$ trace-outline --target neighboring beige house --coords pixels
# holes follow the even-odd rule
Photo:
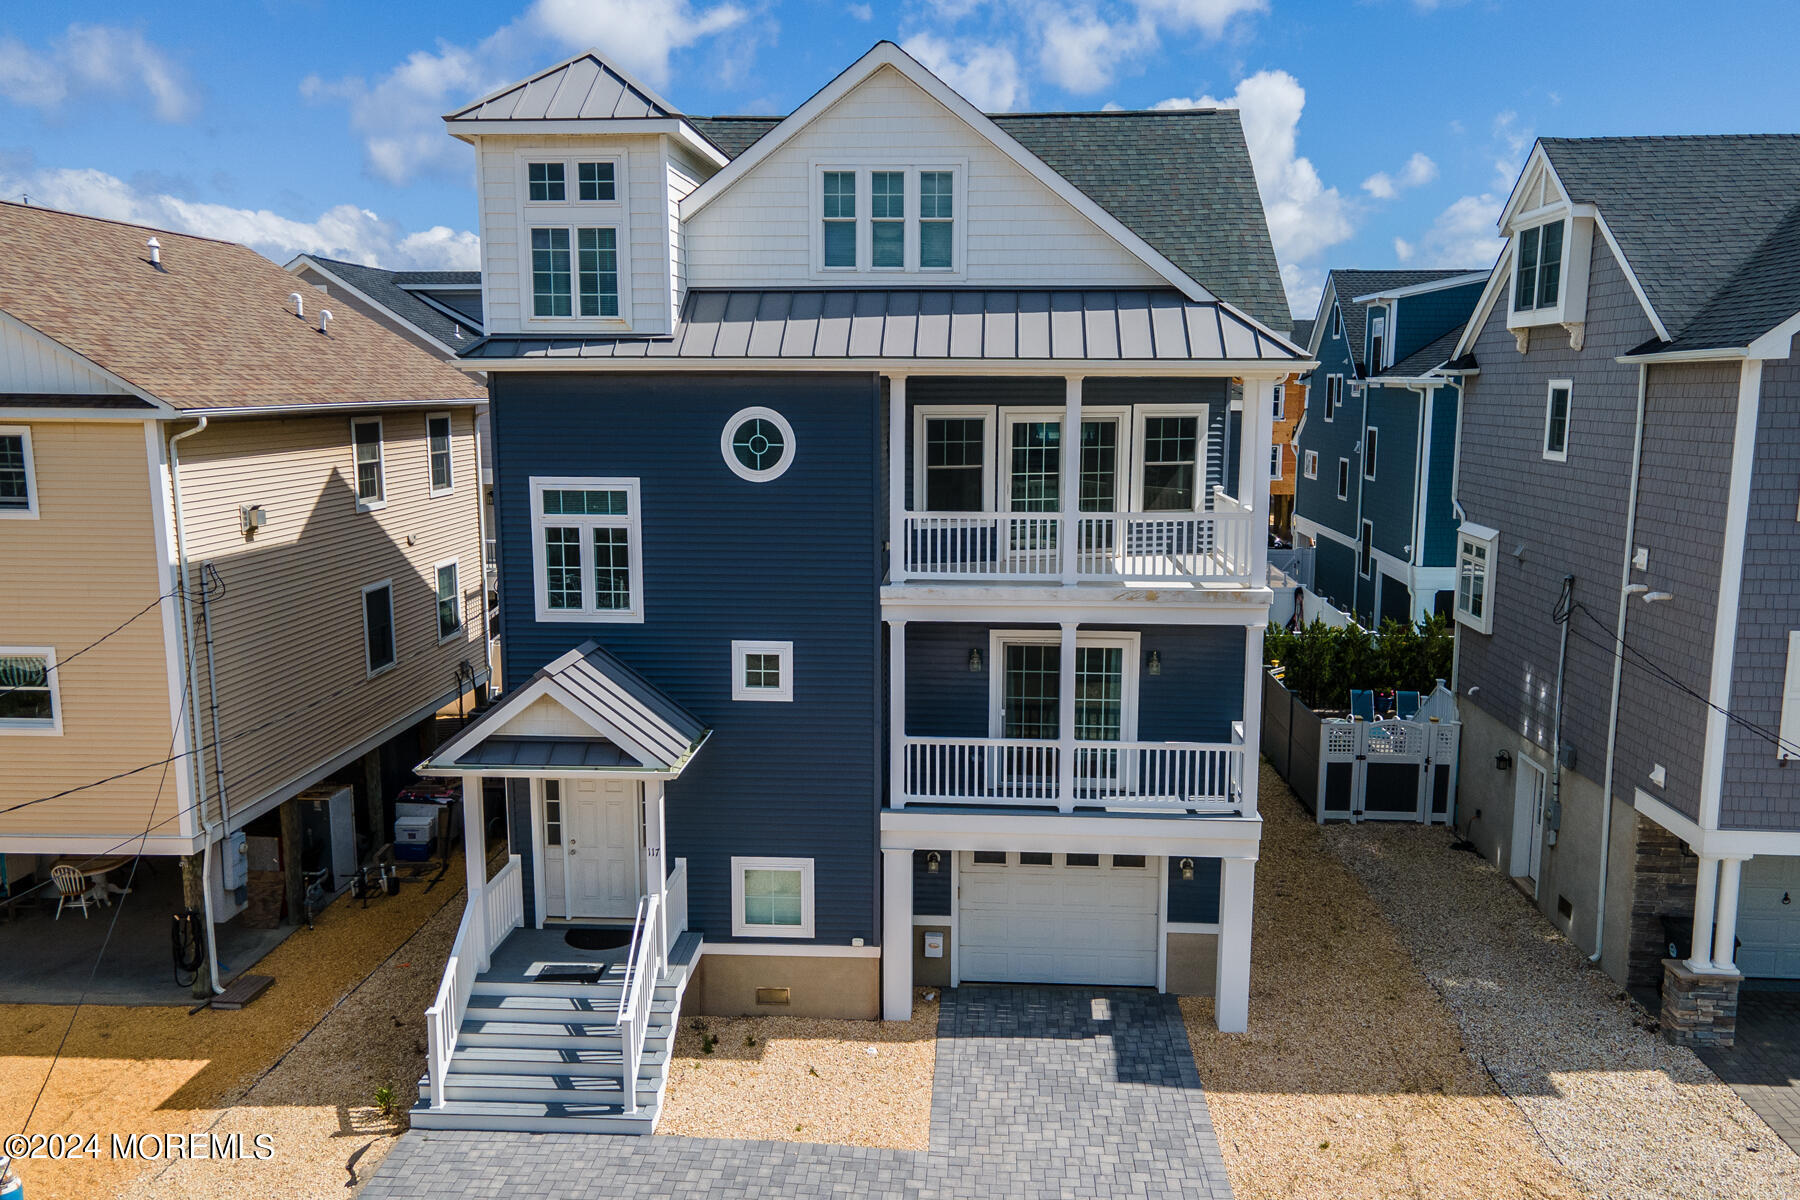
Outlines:
[[[385,804],[400,773],[420,757],[431,714],[487,681],[477,420],[485,389],[348,306],[337,306],[244,246],[6,203],[0,212],[0,596],[0,848],[10,880],[45,871],[54,857],[133,852],[182,857],[192,886],[205,868],[213,921],[230,919],[242,902],[213,847],[244,832],[281,838],[291,920],[298,892],[298,816],[277,811],[300,791],[333,782],[356,787],[359,834],[365,848],[391,839]]]

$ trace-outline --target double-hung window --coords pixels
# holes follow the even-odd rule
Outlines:
[[[55,735],[61,733],[61,711],[58,697],[54,651],[46,647],[0,647],[0,735],[11,734]]]
[[[1378,427],[1368,426],[1365,432],[1363,451],[1362,475],[1365,480],[1375,480],[1377,476],[1378,452]]]
[[[903,269],[905,265],[905,173],[900,171],[876,171],[871,173],[871,250],[873,267],[883,269]]]
[[[1369,365],[1371,374],[1378,373],[1386,364],[1384,358],[1387,320],[1384,311],[1370,314],[1370,332]]]
[[[856,171],[825,171],[822,178],[823,265],[827,268],[855,268],[857,264],[856,243]]]
[[[1457,586],[1455,608],[1456,620],[1478,633],[1491,633],[1493,620],[1492,607],[1492,567],[1499,531],[1486,527],[1465,523],[1458,528]]]
[[[434,496],[449,494],[453,489],[454,479],[452,441],[452,419],[449,413],[428,414],[426,420],[430,482],[429,495]]]
[[[1272,418],[1276,421],[1285,420],[1285,401],[1286,385],[1278,385],[1274,388],[1273,397]]]
[[[1142,511],[1191,511],[1199,507],[1202,439],[1199,416],[1151,416],[1143,418],[1141,450]]]
[[[381,507],[385,504],[385,475],[381,418],[356,419],[351,424],[354,453],[355,491],[357,507],[361,510],[369,510]]]
[[[459,568],[456,559],[435,565],[435,576],[438,639],[440,643],[448,640],[463,630],[462,600],[459,582]]]
[[[919,425],[924,449],[921,479],[923,494],[923,512],[979,512],[986,508],[986,471],[989,453],[986,417],[960,414],[928,415],[923,415]]]
[[[391,581],[384,581],[363,589],[362,596],[365,640],[365,662],[367,675],[372,677],[393,667],[397,659]]]
[[[1565,221],[1557,220],[1520,231],[1517,237],[1517,258],[1514,284],[1513,307],[1516,312],[1555,307],[1560,299],[1561,261],[1564,243]]]
[[[1307,479],[1317,479],[1318,457],[1317,451],[1307,450],[1304,457],[1304,473]]]
[[[1283,476],[1283,452],[1281,444],[1275,444],[1271,446],[1270,468],[1270,476],[1272,480],[1279,481]]]
[[[949,270],[954,266],[954,173],[950,171],[925,171],[920,173],[920,268],[926,270]]]
[[[37,516],[37,501],[33,471],[31,436],[29,429],[24,427],[0,427],[0,518],[13,517],[31,518]]]
[[[639,484],[638,479],[562,478],[531,478],[530,485],[532,509],[536,617],[540,620],[642,622],[643,610]]]
[[[1567,460],[1572,380],[1549,380],[1547,394],[1543,457],[1549,460],[1561,462]]]

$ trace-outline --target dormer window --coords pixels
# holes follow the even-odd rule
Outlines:
[[[928,171],[920,174],[920,269],[951,269],[953,264],[954,175],[951,171]]]
[[[1555,307],[1559,303],[1565,222],[1557,220],[1520,231],[1518,238],[1518,252],[1514,285],[1514,311],[1522,312]]]
[[[1386,338],[1386,317],[1384,313],[1377,312],[1371,315],[1370,330],[1369,366],[1372,371],[1385,367],[1384,354],[1384,346]]]
[[[617,230],[609,228],[532,228],[533,314],[538,317],[570,317],[577,301],[581,317],[615,317],[619,316]],[[571,272],[571,232],[574,236],[575,255]]]
[[[528,195],[530,200],[536,202],[560,202],[566,199],[565,163],[557,162],[533,162],[528,165]]]
[[[828,171],[823,174],[822,187],[824,266],[828,268],[856,268],[856,220],[855,171]]]
[[[904,168],[884,164],[865,169],[833,166],[817,168],[815,177],[813,271],[822,278],[852,271],[955,273],[960,270],[960,252],[957,234],[958,170]]]
[[[621,281],[629,278],[627,215],[620,200],[626,184],[624,159],[590,154],[549,160],[541,149],[533,155],[521,154],[518,166],[526,200],[520,206],[522,255],[519,268],[528,297],[525,308],[528,321],[588,323],[590,328],[629,328],[629,307],[621,293]]]
[[[580,162],[578,166],[578,198],[584,202],[611,202],[616,199],[614,163],[608,162]]]

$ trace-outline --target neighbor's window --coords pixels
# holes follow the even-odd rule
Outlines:
[[[534,162],[528,164],[528,198],[535,202],[557,202],[566,200],[565,164],[559,162]]]
[[[954,173],[949,171],[926,171],[920,173],[920,269],[949,269],[953,267],[953,251]]]
[[[1572,380],[1551,380],[1548,385],[1543,453],[1544,458],[1556,461],[1566,461],[1567,457]]]
[[[1270,474],[1272,480],[1280,480],[1283,475],[1283,455],[1282,448],[1279,444],[1271,445]]]
[[[1304,465],[1304,471],[1307,479],[1317,479],[1318,455],[1316,451],[1309,450],[1305,452]]]
[[[34,517],[37,511],[33,472],[30,430],[23,427],[0,428],[0,517]]]
[[[1521,312],[1539,308],[1553,307],[1559,302],[1561,262],[1564,238],[1564,221],[1559,220],[1520,231],[1518,238],[1518,256],[1515,275],[1514,309]]]
[[[609,202],[615,200],[615,168],[613,162],[580,162],[578,166],[578,197],[581,201],[598,202]]]
[[[979,417],[927,418],[923,421],[925,448],[924,471],[924,512],[975,512],[983,510],[984,476],[987,442],[984,419]]]
[[[0,733],[52,734],[60,732],[60,709],[58,705],[53,651],[48,648],[18,647],[0,647]]]
[[[793,697],[793,643],[789,641],[734,641],[732,645],[733,678],[732,699],[746,701],[791,701]]]
[[[1151,416],[1144,419],[1142,451],[1143,511],[1194,510],[1200,497],[1198,476],[1200,439],[1198,416]]]
[[[774,858],[732,857],[733,936],[812,938],[814,929],[813,860],[809,858]]]
[[[1455,611],[1457,621],[1481,633],[1490,633],[1492,629],[1491,592],[1491,567],[1499,532],[1484,527],[1465,524],[1459,528],[1458,542],[1457,585]]]
[[[1342,337],[1343,333],[1341,310],[1340,306],[1334,305],[1331,316],[1331,337],[1336,338]]]
[[[366,671],[370,677],[394,666],[396,654],[391,580],[363,589],[362,595],[365,632]]]
[[[1344,379],[1342,375],[1333,374],[1326,377],[1326,384],[1323,417],[1325,421],[1329,422],[1334,420],[1338,407],[1342,404]]]
[[[541,620],[641,621],[643,617],[638,479],[534,479],[530,481],[533,511],[533,546],[537,617]]]
[[[822,176],[823,266],[830,268],[854,268],[857,262],[856,249],[856,173],[852,171],[825,171]]]
[[[427,417],[428,450],[430,479],[430,495],[448,494],[453,488],[452,422],[450,414],[432,414]]]
[[[1370,315],[1370,333],[1369,366],[1372,373],[1377,372],[1385,365],[1384,354],[1386,335],[1386,317],[1384,312],[1375,312]]]
[[[904,194],[905,173],[900,171],[876,171],[871,173],[871,231],[872,265],[877,268],[903,268],[905,264],[904,219],[905,215]]]
[[[1371,574],[1373,561],[1372,556],[1372,525],[1370,521],[1364,520],[1361,524],[1361,529],[1359,541],[1359,574],[1365,578],[1369,578]]]
[[[440,642],[447,640],[463,629],[463,621],[457,562],[453,560],[438,565],[435,569],[438,638]]]
[[[1280,421],[1285,419],[1285,385],[1277,385],[1274,389],[1272,414],[1273,420]]]
[[[1348,458],[1340,458],[1337,485],[1337,498],[1341,501],[1347,499],[1349,492],[1350,466]]]
[[[359,509],[369,509],[385,504],[385,489],[382,426],[381,418],[352,421],[356,498]]]
[[[1362,474],[1366,480],[1375,480],[1377,475],[1378,449],[1378,427],[1368,426],[1365,433]]]

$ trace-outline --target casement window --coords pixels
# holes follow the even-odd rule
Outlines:
[[[1349,460],[1345,458],[1339,458],[1337,486],[1337,499],[1341,501],[1347,500],[1349,494],[1350,468]]]
[[[924,270],[951,270],[954,265],[954,171],[926,171],[920,173],[920,268]]]
[[[789,641],[745,641],[733,640],[732,645],[732,700],[782,702],[793,701],[793,643]]]
[[[463,628],[462,600],[459,581],[459,565],[455,559],[435,565],[436,608],[438,641],[442,643],[459,634]]]
[[[1387,319],[1384,311],[1375,311],[1370,313],[1370,323],[1369,368],[1373,373],[1386,365],[1384,357],[1387,329]]]
[[[1364,579],[1371,576],[1373,563],[1372,528],[1372,522],[1365,520],[1361,522],[1358,550],[1359,556],[1358,568],[1359,573]]]
[[[1499,532],[1489,528],[1465,523],[1459,527],[1455,616],[1460,623],[1480,633],[1492,633],[1492,567]]]
[[[426,417],[430,483],[429,494],[434,497],[452,493],[454,482],[452,439],[452,419],[449,413],[433,413]]]
[[[378,418],[353,420],[351,425],[354,454],[355,488],[357,507],[365,511],[382,507],[385,503],[385,476],[382,420]]]
[[[1522,230],[1517,235],[1517,253],[1513,298],[1513,311],[1520,312],[1554,307],[1559,303],[1565,223],[1561,219]]]
[[[1334,421],[1337,410],[1342,405],[1344,377],[1338,373],[1326,376],[1326,383],[1323,414],[1323,419],[1328,422]]]
[[[1140,418],[1141,511],[1193,511],[1200,507],[1202,454],[1205,448],[1199,415],[1145,415]]]
[[[640,489],[636,478],[535,478],[530,479],[532,514],[535,607],[538,620],[597,622],[641,622],[643,618]]]
[[[37,493],[35,483],[30,429],[20,426],[8,427],[0,426],[0,518],[35,518],[37,514]]]
[[[1378,453],[1378,427],[1368,426],[1365,432],[1363,451],[1362,475],[1364,479],[1374,481],[1377,477]]]
[[[814,860],[809,858],[735,857],[731,861],[732,911],[732,935],[740,937],[810,938],[814,936]]]
[[[371,677],[393,667],[396,661],[395,629],[393,611],[392,582],[388,580],[362,589],[362,599],[364,626],[366,674]]]
[[[985,415],[953,410],[930,412],[921,409],[918,426],[919,442],[924,448],[919,484],[922,488],[923,512],[979,512],[987,508],[990,445]]]
[[[61,733],[61,709],[59,700],[54,649],[46,647],[20,647],[0,646],[0,734],[56,735]]]
[[[1572,387],[1572,380],[1549,380],[1547,392],[1543,455],[1545,459],[1561,462],[1567,460]]]
[[[1779,730],[1778,759],[1800,759],[1800,631],[1790,631],[1788,635],[1786,663]]]
[[[1318,456],[1317,451],[1307,450],[1304,457],[1304,472],[1306,478],[1317,480]]]
[[[1280,480],[1283,476],[1283,450],[1280,444],[1271,445],[1270,468],[1270,475],[1272,480]]]
[[[619,266],[617,229],[611,227],[535,227],[531,229],[533,315],[537,317],[619,317]]]
[[[822,176],[823,265],[827,268],[855,268],[857,264],[856,249],[856,171],[825,171]]]
[[[871,244],[872,266],[879,269],[903,269],[905,264],[905,173],[900,171],[876,171],[871,173]]]

